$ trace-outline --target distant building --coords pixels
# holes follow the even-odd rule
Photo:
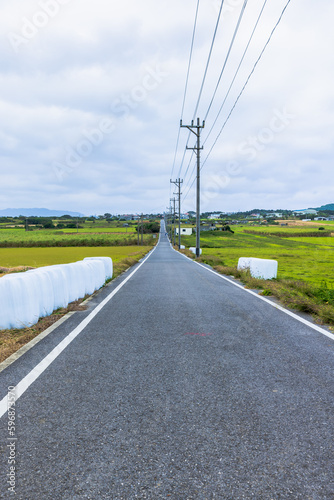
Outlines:
[[[140,217],[139,215],[127,214],[121,214],[123,215],[119,215],[119,220],[123,220],[127,221],[138,220],[140,219]]]
[[[296,210],[292,212],[296,215],[317,215],[318,213],[318,211],[314,209],[305,209],[303,210]]]
[[[275,218],[279,219],[283,217],[283,214],[282,213],[274,212],[269,212],[271,213],[266,213],[265,216],[267,219],[271,219]]]
[[[210,214],[208,217],[209,220],[214,220],[220,218],[222,214],[220,213],[212,213],[214,214]]]
[[[181,237],[182,235],[187,236],[191,236],[193,232],[192,228],[181,228]],[[178,235],[179,233],[179,229],[177,226],[175,229],[175,234]]]
[[[215,224],[205,225],[204,224],[200,226],[200,230],[205,232],[206,231],[212,231],[217,229]]]

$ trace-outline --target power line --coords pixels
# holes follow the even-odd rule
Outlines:
[[[198,98],[193,117],[193,121],[195,119],[199,105],[203,90],[205,81],[206,79],[208,69],[210,62],[214,44],[215,42],[216,37],[219,24],[223,6],[224,2],[224,0],[222,0],[217,20],[211,45],[209,53],[205,70],[200,90]]]
[[[212,98],[205,116],[205,120],[206,120],[212,106],[215,97],[222,77],[233,46],[237,34],[245,11],[248,0],[244,0],[244,4],[243,4],[235,30],[228,51],[217,83]]]
[[[209,66],[216,37],[221,16],[224,0],[222,0],[220,7],[216,24],[211,45],[209,52],[202,82],[193,117],[193,122],[195,119],[195,117],[198,109],[202,94]],[[180,167],[178,175],[180,178],[184,160],[185,155],[183,155],[183,158]],[[188,145],[189,139],[191,135],[191,131],[190,133],[189,131],[186,144]]]
[[[185,104],[187,90],[188,86],[190,70],[191,63],[193,50],[194,45],[194,41],[197,23],[199,4],[200,0],[198,0],[196,10],[194,25],[193,33],[192,38],[190,55],[187,73],[186,82],[184,94],[183,102],[181,114],[181,119],[183,119],[183,115]],[[180,127],[179,130],[180,132]]]
[[[287,8],[291,1],[292,0],[288,0],[284,8],[283,8],[282,12],[269,37],[265,45],[255,63],[245,83],[235,101],[222,127],[211,148],[203,163],[201,168],[203,168],[219,138],[230,118],[238,102],[250,80],[255,70],[263,55],[273,36],[273,35],[281,21]]]
[[[181,119],[183,119],[183,114],[185,105],[186,97],[188,86],[190,70],[192,58],[193,50],[195,35],[197,24],[198,13],[200,0],[198,0],[196,9],[194,25],[192,37],[190,53],[187,72],[185,87],[182,106],[181,113]],[[171,175],[171,177],[173,176],[173,172],[175,167],[176,157],[178,149],[179,142],[180,136],[180,129],[179,127],[178,132],[177,140],[173,164]]]
[[[234,103],[219,133],[210,149],[210,150],[201,166],[201,171],[208,159],[219,138],[230,118],[238,102],[249,82],[255,70],[263,55],[273,36],[285,13],[285,12],[291,1],[292,0],[288,0],[283,9],[279,17],[266,42],[249,75]],[[221,107],[214,123],[216,123],[218,117],[222,109],[228,95],[234,82],[238,72],[242,63],[256,28],[261,17],[266,4],[268,0],[265,0],[256,24],[241,60],[233,79],[227,94]],[[183,199],[185,200],[194,184],[196,179],[196,176],[190,185],[188,190]],[[212,131],[213,127],[211,127],[208,135],[203,144],[207,141],[208,138]],[[192,179],[194,169],[191,176]]]
[[[197,177],[195,177],[192,182],[186,194],[183,198],[184,201],[187,197],[189,193],[195,182],[196,178]],[[195,164],[191,175],[191,179],[194,173],[196,168],[196,164]]]
[[[265,0],[263,4],[262,8],[258,17],[256,23],[252,32],[249,40],[244,51],[241,59],[233,78],[226,94],[224,98],[223,102],[215,119],[213,123],[203,144],[205,144],[211,134],[214,127],[223,108],[229,95],[229,94],[238,74],[241,66],[243,62],[249,47],[260,20],[262,16],[263,12],[268,0]]]
[[[193,150],[188,164],[184,177],[185,178],[186,178],[189,168],[193,159],[194,154],[194,150]]]

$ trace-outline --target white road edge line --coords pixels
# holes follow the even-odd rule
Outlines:
[[[214,274],[220,278],[226,281],[248,293],[265,302],[276,309],[280,310],[286,314],[302,323],[316,331],[334,340],[334,335],[320,327],[303,318],[279,305],[252,291],[247,289],[243,286],[236,283],[228,278],[209,268],[191,259],[190,258],[174,249],[171,244],[172,249],[190,261],[198,265],[204,269]]]
[[[0,373],[22,356],[38,343],[50,334],[70,317],[75,314],[75,311],[70,311],[65,315],[53,324],[48,328],[42,332],[36,337],[22,347],[10,356],[0,363]]]
[[[70,333],[39,363],[15,386],[16,401],[17,401],[32,384],[51,364],[66,348],[86,327],[102,309],[114,296],[131,278],[141,267],[153,253],[158,245],[156,245],[148,254],[135,270],[130,273],[102,302]],[[8,394],[0,402],[0,418],[8,411]],[[158,243],[160,242],[160,237]]]

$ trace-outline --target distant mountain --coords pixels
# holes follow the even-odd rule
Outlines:
[[[29,216],[52,217],[60,217],[64,215],[69,215],[73,217],[83,217],[84,215],[80,213],[76,212],[65,211],[55,210],[51,210],[43,208],[19,208],[17,209],[11,208],[0,210],[0,217],[16,217],[21,215],[31,217]]]
[[[318,208],[316,209],[320,211],[326,210],[330,210],[334,211],[334,203],[329,204],[325,205],[324,205]]]

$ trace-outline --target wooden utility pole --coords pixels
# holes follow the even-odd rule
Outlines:
[[[139,217],[137,220],[137,244],[139,247]]]
[[[171,183],[175,184],[178,188],[178,193],[174,193],[174,194],[178,194],[178,227],[178,246],[180,250],[181,244],[181,193],[181,185],[183,182],[184,181],[180,179],[180,178],[174,181],[170,180]]]
[[[172,210],[172,206],[170,203],[170,209],[169,207],[170,215],[170,228],[169,233],[170,241],[172,244],[172,235],[173,225]],[[171,198],[170,201],[171,203]]]
[[[196,151],[197,157],[197,177],[196,200],[196,257],[200,257],[200,151],[204,148],[200,146],[200,139],[201,129],[204,129],[205,125],[204,120],[201,126],[200,124],[200,120],[201,119],[197,118],[197,125],[194,125],[194,121],[192,119],[191,125],[183,125],[181,120],[180,124],[181,128],[188,128],[191,132],[195,134],[197,138],[197,142],[195,147],[191,148],[187,147],[187,149],[191,149]]]
[[[143,246],[143,214],[141,214],[141,246]]]
[[[175,211],[176,213],[175,206],[176,201],[175,197],[169,200],[173,203],[173,207],[172,218],[173,216],[172,222],[172,226],[173,236],[171,238],[171,243],[175,245]]]

